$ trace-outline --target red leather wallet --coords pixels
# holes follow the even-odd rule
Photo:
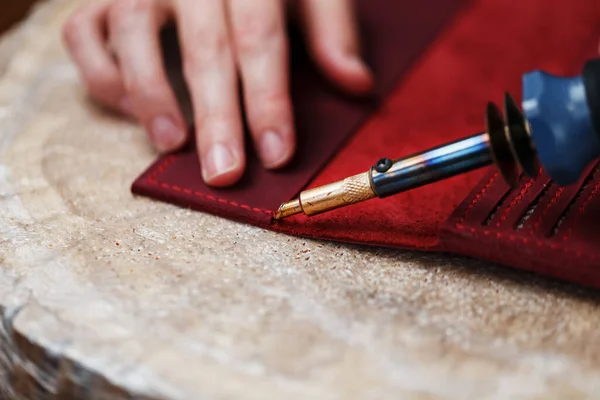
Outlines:
[[[561,75],[579,74],[585,60],[597,54],[600,31],[600,10],[595,0],[581,0],[567,4],[560,0],[478,0],[470,2],[458,0],[386,1],[357,1],[368,59],[378,80],[375,96],[368,99],[348,99],[329,86],[316,71],[300,47],[294,47],[292,92],[299,140],[297,157],[287,169],[276,172],[264,171],[251,148],[248,168],[240,184],[228,189],[212,189],[203,184],[198,160],[193,144],[180,152],[161,157],[131,185],[134,193],[289,234],[345,242],[431,251],[442,251],[476,257],[600,288],[600,230],[597,226],[600,216],[600,167],[592,166],[578,184],[560,189],[544,175],[534,180],[523,177],[519,187],[511,190],[502,181],[494,168],[473,172],[385,199],[378,199],[313,217],[296,216],[275,224],[271,217],[278,206],[308,187],[319,186],[366,170],[381,157],[397,158],[483,130],[485,104],[491,100],[500,100],[507,89],[519,100],[522,73],[539,68]]]

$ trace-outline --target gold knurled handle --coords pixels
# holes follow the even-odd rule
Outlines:
[[[353,176],[337,182],[305,191],[301,193],[298,206],[301,207],[304,213],[309,216],[314,215],[348,205],[354,204],[376,197],[369,183],[369,173],[368,172]]]
[[[274,219],[277,220],[301,213],[310,216],[315,215],[338,208],[362,202],[377,197],[370,184],[370,172],[366,172],[327,185],[304,191],[300,194],[299,198],[282,204],[274,215]]]
[[[375,195],[371,187],[368,173],[361,174],[350,177],[343,180],[341,193],[342,193],[343,202],[348,205],[357,203],[371,199],[375,197]]]

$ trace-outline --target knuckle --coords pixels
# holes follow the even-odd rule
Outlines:
[[[201,131],[205,133],[210,136],[211,132],[215,131],[213,128],[220,126],[231,126],[236,120],[236,115],[233,111],[224,109],[214,109],[212,110],[206,110],[196,115],[196,124],[200,127]],[[221,130],[215,130],[220,132]]]
[[[228,35],[209,31],[199,30],[192,35],[189,41],[192,45],[187,48],[184,55],[184,73],[189,76],[202,71],[213,66],[222,64],[225,59],[230,55],[230,45]]]
[[[253,101],[254,106],[249,108],[247,111],[249,119],[256,122],[269,121],[275,117],[284,119],[291,118],[291,102],[288,92],[263,90],[249,94]]]
[[[125,91],[129,94],[131,98],[137,101],[143,101],[143,99],[147,98],[149,90],[147,86],[140,84],[140,82],[136,80],[132,80],[134,81],[129,81],[125,82]]]
[[[109,26],[125,28],[130,25],[129,22],[131,18],[141,14],[145,14],[152,13],[154,10],[155,4],[153,0],[120,0],[113,3],[109,10],[108,15]]]
[[[252,98],[255,99],[256,103],[262,105],[260,106],[267,109],[280,108],[285,107],[289,102],[289,96],[287,92],[281,90],[269,88],[265,88],[256,90],[255,92],[251,94]]]
[[[155,74],[153,75],[145,76],[141,79],[136,78],[125,83],[125,90],[131,98],[140,103],[145,103],[159,101],[163,96],[166,91],[165,88],[165,83],[160,75]]]
[[[112,9],[116,12],[120,12],[125,14],[136,13],[146,13],[151,11],[154,9],[155,3],[153,0],[119,0],[114,3]]]
[[[243,52],[256,52],[266,48],[271,44],[280,44],[284,38],[284,33],[282,27],[274,21],[265,21],[258,18],[244,18],[235,29],[236,46],[238,51]]]
[[[121,90],[121,85],[119,80],[115,77],[100,70],[96,70],[94,71],[89,71],[86,75],[86,81],[88,89],[90,92],[98,94],[109,94],[113,93],[118,94]]]

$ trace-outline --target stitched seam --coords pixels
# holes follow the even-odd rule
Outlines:
[[[589,205],[600,189],[600,181],[598,181],[589,195],[582,205],[581,205],[579,209],[579,213],[580,215],[584,213]],[[573,230],[571,226],[567,231],[567,233],[563,236],[563,240],[566,241],[569,239],[572,234]]]
[[[600,181],[598,182],[597,182],[592,191],[586,200],[582,205],[580,208],[580,213],[586,212],[585,211],[589,204],[598,192],[600,189]]]
[[[272,216],[272,211],[237,203],[237,202],[191,190],[177,186],[158,181],[158,176],[164,173],[175,161],[175,157],[171,156],[164,160],[147,179],[147,183],[152,185],[161,187],[175,192],[193,196],[236,207],[262,214],[266,214]]]
[[[494,182],[498,176],[498,172],[495,172],[489,180],[473,199],[470,203],[468,207],[463,215],[456,223],[456,228],[463,224],[466,219],[468,215],[473,209],[483,196],[484,194],[490,187]]]
[[[538,248],[546,247],[552,250],[557,250],[570,255],[571,254],[580,259],[587,259],[590,261],[595,261],[599,258],[594,254],[586,254],[580,251],[575,251],[571,249],[553,242],[548,243],[540,240],[535,240],[525,237],[519,237],[515,235],[506,235],[500,232],[496,232],[486,229],[469,228],[463,224],[468,215],[494,182],[498,176],[497,171],[472,200],[464,214],[455,225],[457,229],[485,236],[494,236],[500,240],[508,240],[513,242],[517,241],[526,245],[533,242]],[[600,183],[599,181],[595,188],[596,194],[600,189]],[[587,202],[588,204],[595,193],[593,192]],[[546,207],[547,211],[550,207]]]
[[[504,211],[499,219],[499,220],[495,226],[500,227],[502,222],[506,220],[510,212],[523,198],[527,193],[530,188],[533,184],[533,180],[529,180],[521,190],[518,195],[514,198]]]
[[[498,239],[502,240],[517,241],[521,242],[526,245],[532,243],[541,248],[546,247],[555,250],[561,251],[567,254],[573,255],[577,258],[582,259],[587,259],[590,261],[595,261],[599,258],[594,254],[589,254],[578,251],[571,250],[571,249],[560,245],[556,243],[550,243],[539,240],[535,240],[525,237],[520,237],[513,235],[506,235],[500,232],[493,232],[490,230],[483,230],[474,228],[470,228],[462,224],[457,226],[458,230],[469,231],[475,233],[482,234],[485,236],[494,236]]]
[[[532,235],[538,230],[541,223],[544,218],[548,213],[550,210],[558,201],[563,192],[564,192],[565,188],[559,188],[555,194],[553,198],[550,203],[548,203],[544,210],[536,220],[531,229],[530,230],[530,234],[533,234]]]

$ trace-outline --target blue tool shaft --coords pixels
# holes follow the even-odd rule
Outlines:
[[[390,167],[384,172],[372,171],[372,185],[377,197],[382,198],[396,194],[484,167],[493,164],[493,160],[488,133],[483,133],[472,136],[416,154],[393,161]]]
[[[580,77],[557,77],[541,71],[533,71],[523,76],[522,112],[509,94],[505,94],[504,105],[504,116],[495,104],[489,102],[486,111],[486,133],[482,133],[393,161],[389,159],[381,159],[367,172],[318,188],[303,192],[299,198],[283,204],[273,218],[277,220],[303,212],[307,215],[313,215],[378,197],[383,198],[475,170],[490,165],[495,164],[508,186],[516,186],[522,171],[534,179],[542,170],[561,187],[577,181],[589,165],[600,158],[600,58],[587,62]]]

